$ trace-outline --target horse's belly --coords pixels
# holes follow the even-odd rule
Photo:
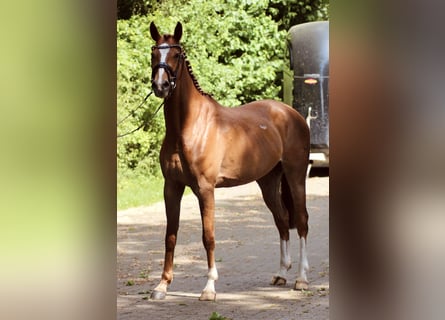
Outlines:
[[[219,174],[216,180],[216,187],[230,187],[245,184],[257,180],[271,171],[281,159],[277,156],[268,155],[268,157],[258,158],[247,155],[245,157],[235,160],[229,160],[223,161]]]
[[[245,128],[240,132],[233,132],[230,141],[224,149],[217,182],[217,186],[233,186],[248,183],[259,179],[271,171],[281,159],[282,155],[282,142],[281,137],[278,132],[271,123],[265,122],[264,127],[256,126],[252,126]]]

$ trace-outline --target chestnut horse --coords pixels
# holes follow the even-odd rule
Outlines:
[[[173,35],[160,35],[153,21],[150,26],[151,36],[156,43],[152,48],[152,87],[156,96],[165,100],[164,111],[166,131],[160,154],[160,162],[164,180],[164,195],[167,223],[165,239],[165,261],[160,283],[152,292],[151,299],[164,299],[173,277],[173,261],[179,223],[180,205],[185,186],[189,186],[199,201],[203,229],[202,239],[207,255],[208,281],[199,300],[216,300],[215,282],[218,278],[215,262],[214,210],[215,206],[214,189],[220,187],[230,187],[244,184],[257,180],[265,202],[272,213],[280,236],[280,269],[272,279],[272,285],[285,285],[286,275],[291,266],[289,247],[289,230],[297,228],[300,239],[300,255],[298,275],[294,289],[308,289],[307,275],[308,265],[306,254],[306,239],[308,231],[305,185],[306,173],[309,160],[309,130],[305,120],[298,112],[281,102],[270,100],[258,101],[234,108],[223,107],[199,87],[181,45],[182,25],[178,22]]]

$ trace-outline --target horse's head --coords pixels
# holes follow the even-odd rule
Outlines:
[[[157,97],[164,98],[168,97],[176,86],[176,79],[178,71],[184,59],[184,56],[182,48],[179,43],[182,35],[182,26],[180,22],[178,22],[173,35],[165,35],[161,36],[153,22],[150,25],[150,30],[151,36],[156,43],[152,48],[152,87],[154,92]]]

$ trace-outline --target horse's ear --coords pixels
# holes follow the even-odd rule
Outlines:
[[[175,28],[174,35],[174,39],[179,43],[180,40],[182,36],[182,24],[179,22],[178,22]]]
[[[150,33],[153,40],[157,42],[161,37],[161,35],[160,35],[158,30],[154,23],[155,22],[151,22],[150,27]]]

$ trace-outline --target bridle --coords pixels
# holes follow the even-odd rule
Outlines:
[[[177,64],[175,70],[169,65],[167,63],[161,62],[156,65],[152,68],[152,76],[151,81],[153,84],[155,75],[160,68],[164,68],[166,72],[168,77],[168,81],[170,85],[169,91],[166,97],[167,98],[171,95],[176,86],[177,74],[183,60],[185,60],[185,53],[183,49],[180,45],[176,44],[171,45],[165,44],[157,46],[152,46],[152,51],[157,49],[176,48],[180,50]],[[165,100],[159,106],[149,119],[145,119],[138,127],[130,131],[123,134],[117,135],[117,139],[131,134],[139,130],[147,125],[156,115],[164,104]],[[140,104],[118,123],[118,125],[120,124],[133,115],[134,116],[135,111],[141,107],[146,102],[148,98],[153,92],[150,92],[143,100]]]
[[[177,44],[163,44],[158,46],[152,46],[152,51],[157,49],[178,48],[180,51],[178,56],[178,60],[175,70],[171,66],[164,62],[161,62],[156,65],[152,67],[152,75],[151,82],[154,83],[154,78],[159,69],[162,68],[166,71],[168,79],[170,86],[169,91],[167,96],[168,98],[176,87],[177,74],[180,66],[185,57],[185,54],[181,45]]]

